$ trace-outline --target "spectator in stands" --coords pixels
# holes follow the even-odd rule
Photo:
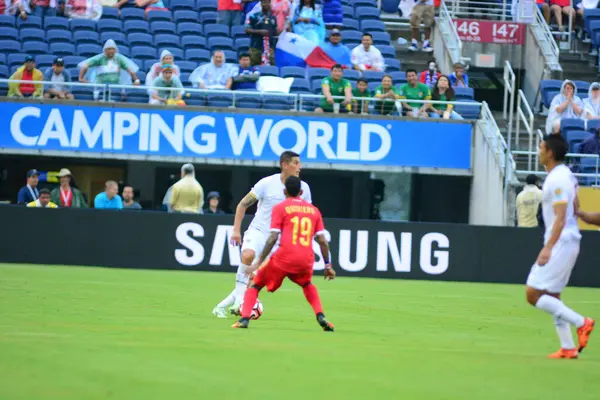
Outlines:
[[[204,209],[204,214],[210,215],[211,214],[224,214],[224,212],[219,208],[220,196],[219,192],[215,191],[210,191],[207,196],[208,205],[209,206]]]
[[[36,7],[36,1],[34,0],[16,0],[15,2],[17,6],[18,10],[18,16],[23,20],[27,20],[29,15],[31,15],[34,11]]]
[[[393,85],[392,77],[388,75],[384,75],[381,83],[375,90],[375,98],[381,99],[375,103],[374,110],[377,115],[391,115],[395,108],[400,108],[400,104],[398,101],[401,97],[400,91],[395,87]]]
[[[461,63],[457,63],[453,66],[455,71],[449,75],[449,77],[452,87],[469,87],[469,81],[468,76],[465,72],[465,65]]]
[[[131,1],[129,0],[100,0],[100,2],[103,7],[107,7],[120,9],[127,5]]]
[[[336,64],[331,69],[330,77],[323,78],[321,86],[322,88],[322,95],[325,96],[321,98],[320,107],[315,108],[315,112],[342,112],[342,113],[350,111],[352,100],[352,88],[350,83],[347,79],[343,78],[343,69],[340,64]]]
[[[152,82],[152,92],[149,100],[149,104],[154,105],[159,105],[171,103],[177,104],[181,104],[184,91],[183,86],[179,78],[173,74],[173,67],[168,64],[162,66],[162,73]],[[169,90],[174,88],[179,90]]]
[[[123,209],[136,210],[141,210],[142,208],[140,204],[138,202],[134,201],[134,190],[132,186],[130,185],[125,185],[123,188],[122,194],[123,204]]]
[[[563,15],[572,18],[573,24],[574,26],[576,17],[576,13],[574,9],[571,5],[572,4],[571,0],[550,0],[550,8],[554,15],[557,24],[561,33],[565,31],[565,26],[563,23]],[[561,34],[561,39],[564,40],[565,39]],[[567,27],[568,27],[568,22],[566,23]]]
[[[229,27],[241,25],[242,19],[242,15],[243,9],[242,0],[218,0],[217,8],[218,14],[218,18],[217,23],[229,26]]]
[[[290,0],[275,0],[272,3],[272,11],[275,18],[277,22],[277,32],[279,33],[283,32],[286,28],[287,21],[290,16],[290,10],[291,12],[290,4]]]
[[[232,84],[232,80],[231,78],[233,70],[232,66],[226,63],[224,52],[220,50],[214,52],[210,63],[201,66],[195,69],[189,77],[189,81],[195,86],[201,89],[231,89]]]
[[[413,69],[408,69],[406,72],[407,83],[401,86],[400,91],[402,98],[409,100],[418,100],[425,101],[431,99],[431,95],[430,88],[426,85],[419,82],[417,78],[417,72]],[[409,116],[416,118],[428,116],[427,111],[430,108],[428,103],[403,102],[403,111]]]
[[[584,119],[589,120],[600,119],[600,83],[595,82],[590,85],[588,92],[588,97],[583,100],[583,110],[584,108],[583,117]]]
[[[550,25],[551,21],[550,10],[549,0],[536,0],[537,7],[539,8],[542,13],[547,24]]]
[[[437,70],[437,66],[434,60],[431,60],[428,65],[428,69],[424,71],[420,74],[420,79],[419,79],[421,83],[425,84],[431,88],[436,85],[437,81],[441,74]]]
[[[425,41],[423,42],[422,51],[427,52],[432,52],[433,49],[430,43],[431,29],[434,22],[435,13],[434,0],[417,0],[412,10],[410,21],[412,36],[411,44],[408,49],[411,51],[418,51],[419,47],[420,29],[420,23],[424,24]]]
[[[565,80],[561,87],[561,92],[554,97],[551,103],[546,123],[546,134],[555,134],[560,132],[560,123],[563,118],[583,118],[583,102],[577,95],[577,89],[575,84],[569,80]]]
[[[168,8],[165,7],[163,0],[135,0],[135,5],[140,8],[145,9],[146,16],[149,11],[168,11]]]
[[[59,13],[62,14],[62,10],[61,12],[58,11],[62,8],[64,10],[64,0],[35,0],[36,6],[36,10],[38,7],[41,11],[43,16],[46,17],[57,16]]]
[[[36,169],[32,169],[27,172],[27,184],[19,190],[17,197],[17,204],[27,204],[38,199],[39,195],[38,185],[39,179],[39,173]]]
[[[165,49],[161,52],[160,61],[152,65],[146,76],[145,83],[146,86],[151,86],[155,79],[161,74],[163,66],[168,64],[172,66],[172,72],[174,76],[180,77],[180,69],[174,62],[174,56],[170,51]]]
[[[246,53],[242,53],[239,57],[239,65],[236,67],[234,67],[232,81],[233,79],[233,90],[255,90],[257,81],[260,77],[260,73],[256,67],[251,66],[250,55]]]
[[[320,6],[315,6],[315,0],[301,0],[300,5],[295,10],[292,20],[292,24],[293,32],[318,45],[324,42],[325,36],[325,27]]]
[[[324,52],[328,54],[335,62],[347,68],[352,68],[351,55],[350,50],[346,46],[341,43],[342,38],[340,30],[336,28],[332,30],[328,42],[326,42],[321,46]]]
[[[202,207],[204,203],[204,192],[202,187],[195,177],[195,170],[193,165],[188,163],[183,165],[181,169],[181,179],[173,185],[170,201],[171,207],[174,212],[187,213],[191,213],[195,214],[202,213]]]
[[[35,62],[33,56],[29,55],[25,57],[24,65],[18,68],[10,78],[12,80],[19,80],[32,82],[32,83],[20,82],[13,82],[9,83],[9,89],[6,97],[31,98],[43,98],[43,83],[33,83],[35,81],[39,82],[43,81],[43,75],[41,71],[35,67]]]
[[[579,149],[579,153],[586,154],[595,154],[600,156],[600,130],[596,129],[593,133],[593,135],[588,138],[581,143]]]
[[[39,191],[39,197],[38,199],[27,204],[27,207],[34,208],[58,208],[58,207],[55,203],[51,202],[50,196],[50,192],[48,189],[44,188]]]
[[[86,76],[89,69],[94,68],[91,72],[94,83],[105,84],[129,84],[129,79],[132,79],[134,85],[138,86],[140,83],[136,73],[140,69],[135,63],[126,57],[118,53],[118,48],[114,40],[110,39],[105,42],[102,53],[88,59],[80,63],[79,81],[83,83],[88,83]],[[99,92],[94,92],[95,98],[98,98]]]
[[[450,85],[450,79],[445,75],[441,75],[432,90],[431,99],[437,101],[443,101],[452,102],[456,101],[456,98],[454,90]],[[429,104],[428,112],[431,118],[437,118],[461,120],[464,119],[457,112],[453,110],[453,104]]]
[[[114,181],[110,180],[105,182],[105,191],[100,193],[95,197],[94,202],[94,208],[99,209],[122,209],[123,205],[122,198],[118,194],[118,184]]]
[[[274,56],[274,51],[276,43],[275,37],[277,33],[276,19],[271,10],[271,0],[261,0],[261,11],[255,13],[249,16],[246,21],[246,33],[250,35],[250,46],[249,51],[252,65],[275,65]]]
[[[363,78],[359,78],[357,82],[356,88],[352,90],[353,102],[353,112],[356,114],[368,114],[368,108],[369,102],[368,98],[372,98],[372,92],[368,88],[368,81]]]
[[[45,99],[67,99],[71,100],[75,97],[69,92],[69,87],[64,84],[71,81],[71,75],[69,71],[64,69],[64,60],[59,57],[54,60],[52,67],[46,69],[43,80],[49,82],[54,82],[48,86],[44,96]]]
[[[100,19],[102,15],[102,6],[98,0],[67,0],[65,8],[65,15],[70,18],[77,19],[87,19],[96,21]]]
[[[59,172],[58,176],[60,181],[60,186],[52,190],[50,194],[51,196],[51,201],[63,207],[72,208],[87,208],[88,206],[87,202],[82,192],[76,187],[70,170],[66,168],[62,168]]]
[[[379,71],[384,71],[385,67],[384,59],[381,53],[373,44],[372,34],[364,33],[362,39],[362,44],[354,48],[351,53],[351,62],[355,69],[362,71],[368,70]]]
[[[538,187],[539,181],[536,175],[531,174],[526,177],[526,185],[517,197],[516,201],[517,213],[517,221],[519,227],[538,227],[537,212],[542,199],[542,190]]]

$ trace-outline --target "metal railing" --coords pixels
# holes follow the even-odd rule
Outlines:
[[[443,38],[443,40],[446,49],[453,64],[459,63],[464,61],[462,54],[463,45],[456,29],[456,26],[453,21],[453,16],[449,11],[444,1],[442,1],[439,10],[439,16],[438,21]]]
[[[485,18],[497,20],[506,20],[511,19],[511,12],[509,6],[513,3],[509,0],[502,0],[502,3],[491,0],[479,0],[475,1],[471,0],[452,0],[448,2],[451,15],[456,18],[480,19]],[[500,3],[502,8],[500,8]]]
[[[508,170],[510,164],[509,160],[512,156],[511,152],[512,150],[512,130],[514,110],[514,103],[516,91],[516,76],[511,66],[510,62],[506,59],[504,66],[503,78],[505,91],[504,92],[504,103],[503,116],[505,120],[508,118],[506,146],[506,150],[505,155],[506,159],[505,164],[505,168],[504,199],[505,203],[508,204],[508,191],[510,180],[512,177]]]
[[[562,70],[559,60],[560,50],[554,38],[549,26],[546,22],[540,9],[536,6],[535,20],[531,27],[533,33],[536,41],[545,59],[547,67],[551,70]]]
[[[489,107],[486,102],[482,102],[482,107],[479,122],[483,125],[482,130],[484,137],[488,144],[494,151],[494,157],[497,165],[505,178],[512,176],[512,172],[516,169],[516,165],[512,156],[508,150],[507,152],[507,144],[499,128]]]
[[[13,83],[23,83],[36,85],[41,84],[44,90],[43,93],[44,93],[47,86],[53,86],[59,84],[71,88],[76,88],[91,89],[91,91],[102,92],[103,97],[102,100],[105,100],[105,90],[108,86],[105,84],[88,83],[72,82],[60,82],[60,83],[48,81],[36,81],[26,80],[4,79],[0,79],[0,84],[4,83],[8,84]]]
[[[532,151],[534,132],[534,115],[526,99],[523,91],[519,89],[517,101],[517,114],[515,134],[516,139],[515,141],[517,149],[519,147],[520,139],[520,133],[521,123],[523,123],[529,139],[528,148]],[[532,170],[532,156],[528,155],[528,169]]]
[[[591,159],[595,159],[595,173],[585,173],[577,172],[573,174],[579,178],[590,178],[594,180],[593,186],[598,186],[600,183],[600,156],[595,154],[589,154],[569,153],[565,156],[572,159],[575,158],[581,159],[584,158]],[[516,170],[515,172],[517,176],[521,177],[521,178],[531,174],[538,176],[546,176],[548,172],[542,171],[529,169],[527,170]],[[513,154],[518,155],[523,155],[528,156],[533,155],[534,152],[530,151],[514,151]]]

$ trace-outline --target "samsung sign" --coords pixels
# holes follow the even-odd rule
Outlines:
[[[275,161],[284,150],[299,152],[306,162],[469,169],[471,162],[471,124],[465,123],[419,122],[392,120],[368,120],[345,118],[222,113],[200,113],[180,109],[162,110],[106,108],[97,106],[29,105],[22,103],[0,103],[0,114],[7,117],[0,120],[1,132],[11,132],[0,136],[0,147],[6,149],[23,149],[72,151],[92,153],[112,153],[128,155],[176,156]]]

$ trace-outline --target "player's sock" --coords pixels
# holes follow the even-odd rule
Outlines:
[[[554,316],[553,318],[558,336],[561,344],[561,349],[575,349],[575,345],[569,323],[560,318]]]
[[[242,319],[249,319],[251,316],[253,308],[258,298],[259,290],[252,286],[247,289],[244,296],[244,300],[242,310]]]
[[[317,288],[311,283],[303,287],[303,291],[306,298],[314,310],[315,314],[323,313],[323,310]]]
[[[556,298],[549,295],[543,294],[538,300],[535,306],[540,309],[577,327],[578,328],[584,325],[584,317],[574,311],[566,306],[562,301]]]
[[[235,301],[235,290],[233,290],[228,296],[217,305],[218,308],[223,308],[225,309],[233,305]]]
[[[236,275],[235,296],[235,303],[240,304],[244,298],[244,294],[248,286],[249,278],[245,273],[246,269],[248,266],[243,264],[239,264]],[[254,305],[255,301],[250,304]]]

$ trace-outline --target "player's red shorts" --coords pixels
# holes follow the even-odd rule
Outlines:
[[[281,264],[281,262],[276,259],[270,258],[264,262],[262,266],[258,270],[256,275],[253,281],[254,285],[261,287],[266,287],[269,292],[275,292],[281,285],[286,277],[290,279],[293,282],[303,287],[310,283],[312,279],[313,272],[312,268],[308,268],[306,272],[295,273],[291,273],[285,270],[285,266]]]

